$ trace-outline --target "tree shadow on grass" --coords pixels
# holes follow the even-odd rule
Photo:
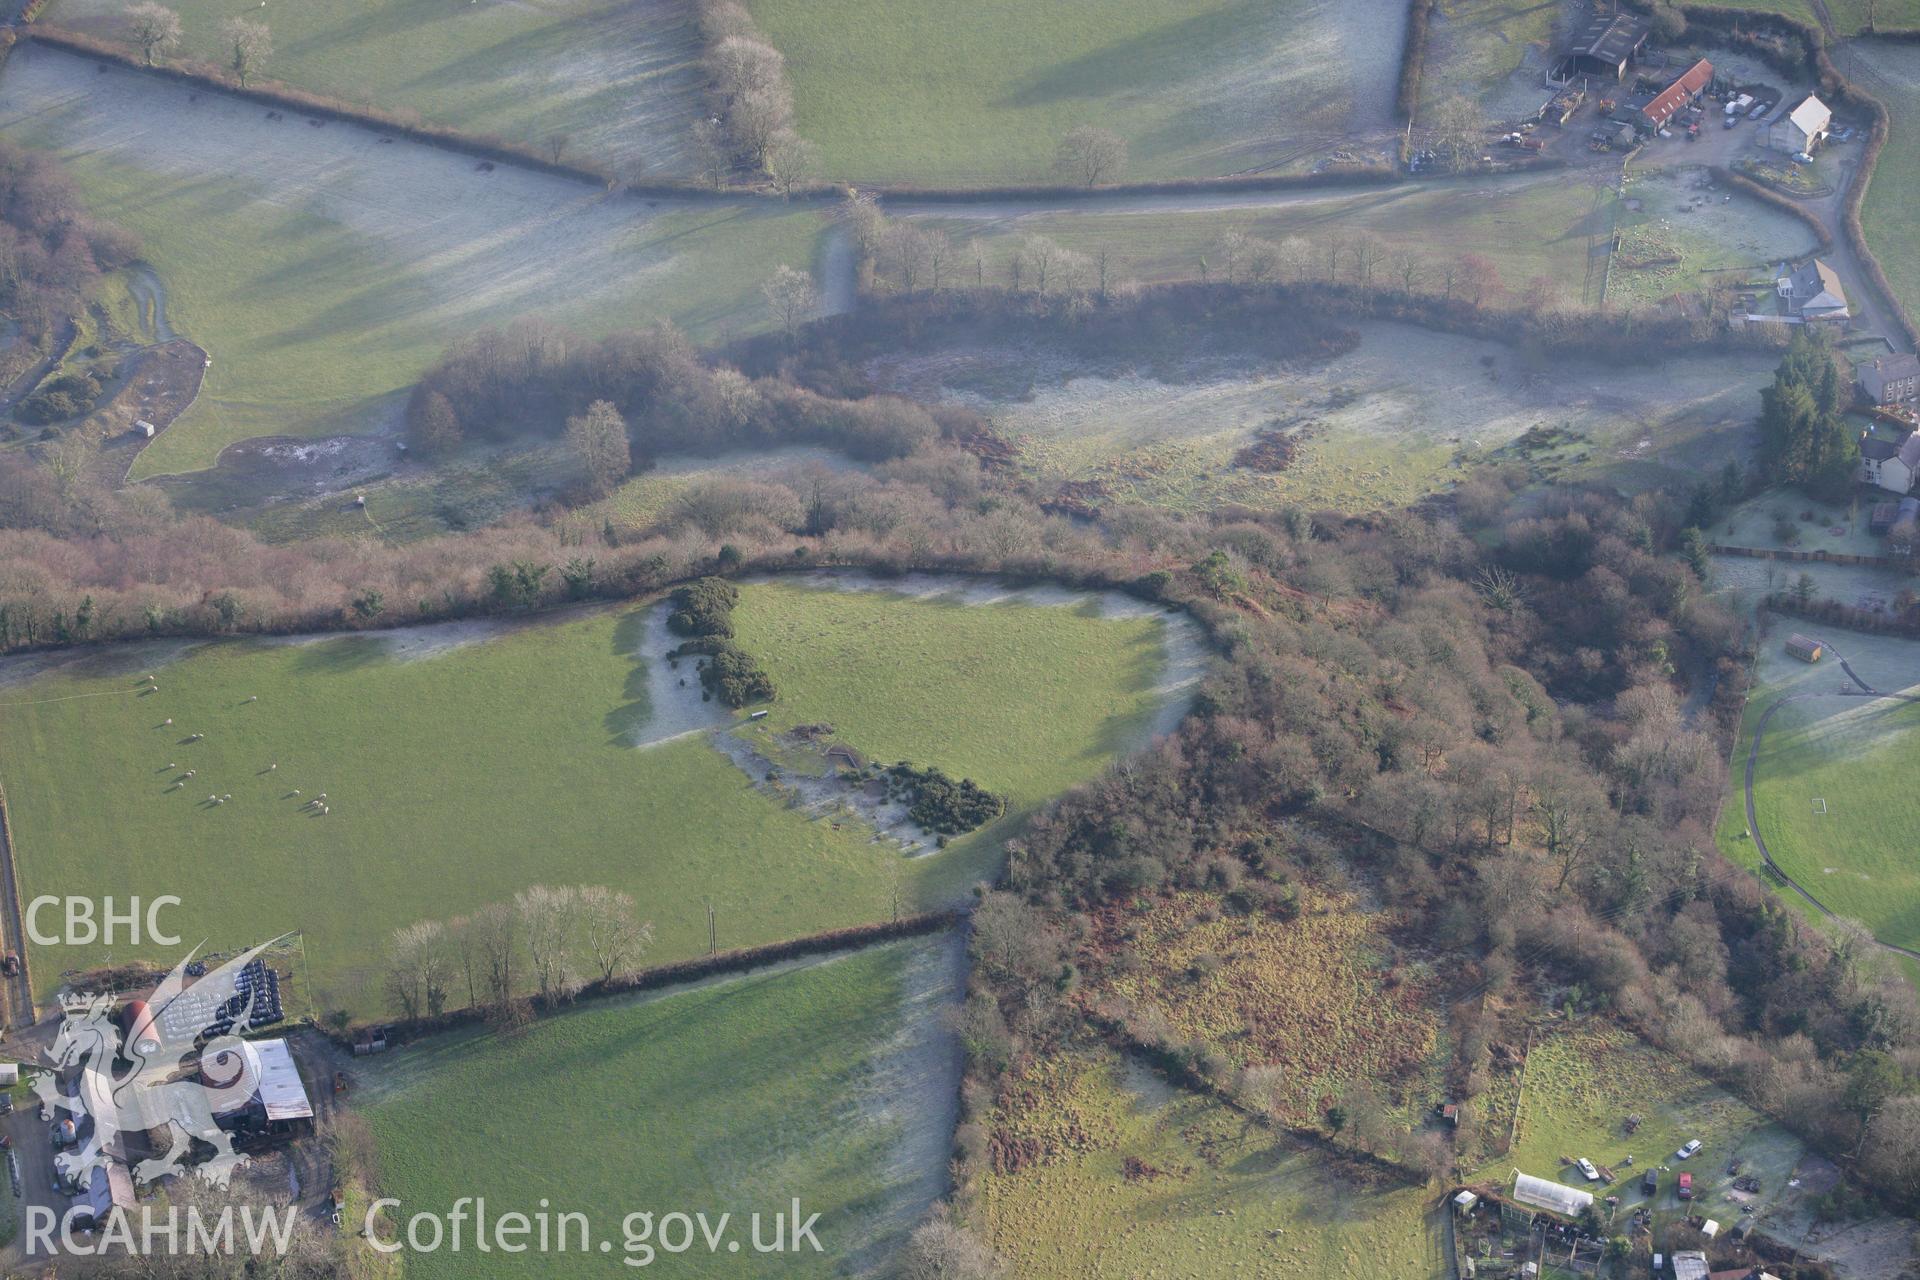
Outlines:
[[[388,656],[385,644],[374,636],[350,635],[302,645],[297,651],[291,666],[296,675],[309,676],[348,674],[386,660]]]
[[[652,717],[653,708],[649,682],[649,660],[644,652],[647,616],[652,606],[630,610],[619,619],[613,631],[612,648],[616,655],[630,659],[632,663],[624,682],[621,705],[607,712],[602,720],[609,735],[609,745],[625,748],[633,746]]]
[[[1113,94],[1115,85],[1124,85],[1129,96],[1147,95],[1196,80],[1197,50],[1235,49],[1258,34],[1270,7],[1259,0],[1243,0],[1237,5],[1163,26],[1044,69],[995,105],[1020,108],[1079,99],[1100,99]]]

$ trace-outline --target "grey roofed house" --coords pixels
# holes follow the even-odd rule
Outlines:
[[[1920,398],[1920,357],[1905,353],[1880,356],[1857,367],[1857,378],[1861,388],[1872,403],[1882,405]]]
[[[1895,457],[1900,449],[1900,445],[1889,439],[1876,436],[1867,436],[1859,441],[1859,451],[1862,458],[1872,462],[1883,462]]]
[[[1822,259],[1814,258],[1798,268],[1781,267],[1777,279],[1778,292],[1787,305],[1790,314],[1809,321],[1845,321],[1849,316],[1845,292],[1837,273]]]

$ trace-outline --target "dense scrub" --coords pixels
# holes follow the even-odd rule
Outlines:
[[[115,269],[136,258],[139,242],[128,232],[92,219],[83,208],[74,186],[52,159],[8,141],[0,140],[0,268],[0,310],[19,323],[24,336],[36,343],[76,309],[102,271]]]
[[[568,418],[603,400],[612,403],[627,423],[637,465],[666,453],[704,454],[788,444],[815,444],[837,449],[860,461],[881,461],[904,456],[939,434],[934,418],[921,406],[889,396],[848,400],[809,391],[776,377],[749,379],[735,369],[703,363],[683,334],[666,324],[589,341],[541,321],[528,320],[502,330],[485,330],[461,342],[417,386],[407,411],[410,439],[428,457],[444,454],[467,438],[496,440],[560,434]]]

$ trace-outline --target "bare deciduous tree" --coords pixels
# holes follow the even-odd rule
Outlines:
[[[247,86],[272,54],[271,32],[265,23],[238,17],[227,19],[221,28],[223,45],[229,52],[229,67],[242,87]]]
[[[176,12],[152,0],[141,0],[125,8],[124,15],[133,42],[141,51],[145,65],[154,66],[158,58],[172,51],[180,42],[182,31],[181,19]]]
[[[519,918],[530,966],[539,995],[549,1002],[571,995],[577,982],[574,961],[578,947],[581,917],[581,896],[579,888],[570,886],[552,887],[535,885],[516,895],[513,906]]]
[[[598,400],[591,403],[585,413],[569,417],[566,426],[566,438],[585,470],[589,485],[596,494],[604,497],[632,470],[631,449],[626,422],[614,404],[606,400]]]
[[[438,1016],[446,1008],[450,957],[446,927],[438,921],[421,921],[395,930],[389,945],[386,984],[389,999],[402,1016],[409,1018]]]
[[[1083,125],[1068,132],[1062,139],[1056,151],[1055,170],[1061,175],[1088,188],[1116,178],[1124,169],[1127,157],[1126,143],[1116,133],[1095,126]]]
[[[770,312],[785,334],[790,338],[796,333],[800,325],[813,316],[819,305],[818,293],[810,274],[783,263],[762,285],[762,293]]]
[[[815,148],[789,130],[783,130],[770,141],[765,151],[764,164],[772,185],[777,193],[786,198],[796,186],[803,182],[812,174],[815,161]]]
[[[603,983],[630,973],[653,939],[653,925],[637,918],[634,900],[630,895],[604,886],[586,886],[579,890],[581,942],[587,957]]]

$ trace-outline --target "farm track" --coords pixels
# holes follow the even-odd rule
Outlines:
[[[0,790],[0,938],[4,938],[4,949],[21,956],[20,972],[4,982],[6,1023],[0,1035],[16,1026],[31,1026],[35,1018],[30,975],[27,968],[26,938],[10,831],[11,824],[6,806],[4,790]]]
[[[1855,671],[1845,657],[1831,643],[1821,640],[1821,644],[1835,655],[1843,671],[1857,689],[1830,693],[1805,693],[1786,696],[1768,706],[1755,725],[1745,766],[1743,787],[1747,830],[1766,865],[1778,879],[1828,919],[1839,919],[1838,914],[1822,902],[1775,861],[1759,829],[1754,794],[1754,783],[1758,756],[1766,729],[1774,714],[1790,704],[1828,697],[1883,699],[1920,704],[1920,695],[1879,692]],[[1920,950],[1875,938],[1876,943],[1886,950],[1920,960]]]

